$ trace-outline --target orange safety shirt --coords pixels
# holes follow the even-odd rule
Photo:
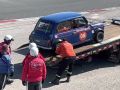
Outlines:
[[[56,53],[59,54],[62,58],[73,57],[71,56],[76,56],[75,51],[74,53],[73,45],[67,41],[63,41],[62,43],[58,44],[58,46],[56,48]]]

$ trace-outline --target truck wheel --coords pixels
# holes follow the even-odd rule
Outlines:
[[[104,32],[99,31],[99,33],[98,31],[95,35],[95,42],[97,42],[98,43],[103,41],[104,37]]]
[[[119,64],[120,62],[120,49],[119,47],[117,58],[118,56]]]
[[[111,54],[109,58],[108,57],[108,61],[110,61],[116,63],[120,63],[120,47],[118,46],[116,46],[112,48],[111,47],[110,52]]]

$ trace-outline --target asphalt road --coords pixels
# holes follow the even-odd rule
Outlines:
[[[56,86],[54,86],[48,83],[50,81],[54,79],[55,75],[56,69],[49,69],[48,67],[48,73],[46,81],[43,86],[43,90],[120,90],[120,65],[117,65],[110,62],[104,61],[104,59],[96,59],[99,61],[95,61],[91,63],[80,65],[76,65],[74,68],[73,75],[70,83],[66,83],[64,82],[65,78],[63,77],[62,77],[60,85]],[[26,18],[33,17],[50,14],[50,13],[62,11],[84,11],[94,9],[99,9],[111,7],[115,7],[120,6],[120,0],[0,0],[0,19],[7,19]],[[0,23],[0,40],[1,42],[5,34],[11,34],[15,39],[15,40],[12,44],[12,51],[13,49],[12,56],[12,60],[15,66],[15,73],[14,78],[13,76],[14,81],[11,85],[7,85],[5,89],[6,90],[26,90],[26,87],[22,86],[21,81],[21,73],[22,65],[21,63],[26,54],[28,50],[28,48],[27,47],[19,50],[17,50],[18,47],[24,44],[28,43],[28,37],[31,31],[32,31],[37,20],[33,19],[29,20],[20,20],[16,22],[2,23]],[[113,17],[117,15],[120,16],[120,8],[118,8],[117,11],[113,10],[111,12],[107,13],[103,12],[98,14],[103,18],[107,18],[113,16]]]
[[[69,83],[64,82],[66,78],[62,77],[62,78],[60,81],[60,85],[53,85],[48,83],[55,78],[56,69],[53,69],[47,68],[48,72],[46,81],[43,86],[43,90],[120,90],[120,65],[111,63],[112,62],[105,61],[105,59],[100,58],[98,59],[94,59],[98,61],[94,61],[91,63],[83,63],[82,67],[81,64],[75,65],[74,69],[73,70],[73,75],[71,79],[71,82]],[[15,66],[15,73],[14,78],[13,76],[14,82],[11,84],[6,86],[5,89],[6,90],[26,90],[26,87],[22,86],[21,79],[21,74],[22,66],[21,62],[22,62],[25,56],[28,51],[28,47],[23,48],[18,50],[17,48],[24,44],[28,43],[28,37],[30,33],[33,29],[38,18],[32,18],[28,19],[22,19],[15,21],[17,22],[12,22],[0,23],[0,40],[1,42],[5,34],[10,34],[14,37],[15,41],[12,44],[12,51],[13,49],[12,56],[12,60]],[[120,17],[120,7],[118,8],[109,9],[108,11],[95,12],[94,14],[93,12],[88,15],[89,16],[91,17],[93,14],[98,15],[103,19],[108,19],[114,17]]]
[[[65,11],[84,11],[94,9],[98,9],[112,7],[116,7],[120,6],[120,0],[0,0],[0,19],[12,19],[33,17],[44,15],[45,15],[56,12]]]

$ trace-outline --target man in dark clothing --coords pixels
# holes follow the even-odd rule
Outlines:
[[[25,85],[26,85],[27,81],[28,83],[28,90],[41,90],[42,88],[42,84],[46,78],[46,66],[44,60],[42,60],[39,56],[39,51],[37,47],[34,47],[30,49],[30,54],[29,58],[26,58],[26,59],[23,66],[22,75],[22,84]]]
[[[10,55],[7,54],[7,51],[5,47],[2,48],[2,49],[0,61],[0,90],[3,90],[6,84],[7,78],[9,74],[11,77],[12,77],[14,73],[14,67],[11,63],[11,60]]]
[[[68,67],[67,75],[65,76],[67,76],[67,80],[65,81],[69,82],[70,78],[70,77],[72,74],[73,63],[76,58],[76,55],[73,48],[72,44],[65,40],[58,39],[57,43],[58,41],[58,44],[56,48],[56,52],[59,56],[60,54],[61,59],[62,59],[59,65],[58,72],[57,70],[56,78],[51,82],[54,84],[59,84],[59,79],[60,81],[61,76],[67,67]]]
[[[11,57],[11,46],[10,45],[12,41],[14,41],[13,37],[10,35],[6,35],[4,38],[4,42],[1,42],[0,45],[0,57],[2,57],[2,53],[1,55],[2,49],[4,47],[6,47],[6,54],[10,55]],[[6,83],[9,84],[13,82],[13,80],[9,79],[9,75],[8,75]]]

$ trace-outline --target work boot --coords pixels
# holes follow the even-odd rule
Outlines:
[[[70,82],[70,76],[67,76],[66,82]]]
[[[9,84],[13,83],[13,80],[7,79],[6,82],[6,84]]]
[[[55,78],[51,83],[55,85],[59,85],[59,80],[61,79]]]

